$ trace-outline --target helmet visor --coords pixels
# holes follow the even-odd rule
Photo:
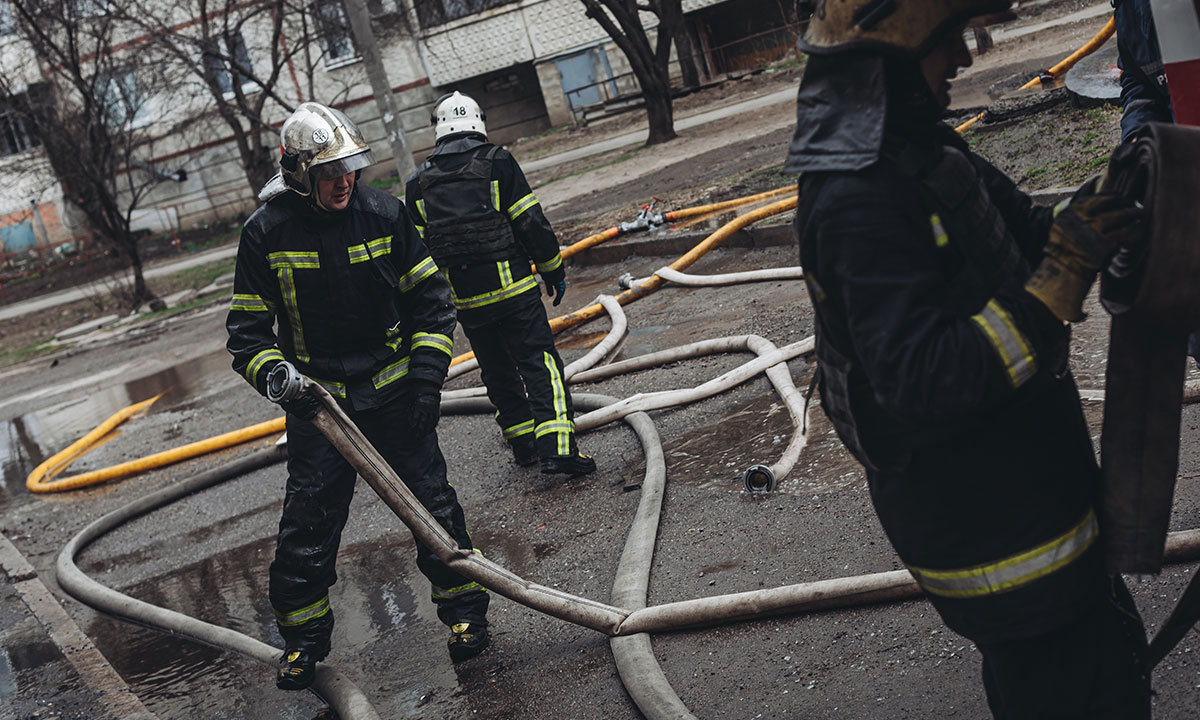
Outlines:
[[[356,154],[319,164],[315,164],[310,167],[310,173],[314,179],[328,179],[338,177],[373,165],[375,161],[370,149]]]

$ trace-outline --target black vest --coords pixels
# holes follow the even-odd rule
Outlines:
[[[426,222],[425,241],[434,260],[442,267],[492,262],[512,257],[519,250],[507,215],[495,206],[499,201],[492,191],[492,164],[499,147],[493,146],[486,153],[473,155],[465,165],[455,170],[443,171],[428,160],[421,171],[419,178]]]

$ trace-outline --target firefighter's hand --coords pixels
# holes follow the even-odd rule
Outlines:
[[[1082,303],[1097,273],[1120,247],[1137,247],[1145,242],[1148,228],[1147,213],[1142,207],[1116,193],[1103,190],[1079,195],[1057,215],[1044,251],[1045,257],[1026,285],[1026,289],[1063,321],[1083,320]]]
[[[552,305],[556,307],[561,303],[566,290],[566,285],[565,280],[559,280],[553,283],[547,281],[546,288],[547,294],[553,298]]]
[[[291,363],[284,361],[277,361],[269,370],[267,376],[267,398],[276,403],[287,413],[305,420],[313,419],[320,408],[320,402],[314,397],[300,388],[302,377]]]
[[[440,415],[440,392],[426,387],[414,388],[409,410],[409,429],[414,438],[422,438],[433,432],[437,425]]]

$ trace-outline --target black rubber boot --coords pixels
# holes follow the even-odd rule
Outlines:
[[[539,459],[535,441],[530,437],[515,440],[511,445],[515,463],[523,468],[537,464]]]
[[[317,659],[311,652],[301,649],[287,649],[279,661],[284,664],[277,673],[276,684],[278,689],[290,691],[303,690],[312,685],[316,675],[315,667]]]
[[[489,636],[486,626],[475,625],[468,623],[457,623],[451,627],[452,633],[447,642],[448,649],[452,662],[457,663],[474,657],[486,649],[489,643]]]
[[[571,456],[554,456],[541,459],[541,474],[565,474],[572,477],[590,474],[597,469],[596,463],[590,456],[578,452]]]

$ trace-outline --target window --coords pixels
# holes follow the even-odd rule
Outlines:
[[[101,97],[107,110],[109,126],[115,128],[130,124],[142,119],[145,115],[144,99],[133,71],[128,69],[112,71],[100,87]]]
[[[342,1],[318,3],[311,6],[326,55],[325,66],[339,65],[358,57],[351,33],[347,14]]]
[[[0,110],[0,156],[7,156],[16,154],[38,146],[40,142],[36,136],[29,132],[26,119],[23,115],[14,112],[10,110]]]
[[[415,4],[419,22],[422,28],[429,28],[441,25],[498,7],[515,3],[519,0],[421,0]]]
[[[6,0],[0,0],[0,36],[16,34],[17,30],[17,26],[12,7],[10,3]]]
[[[223,94],[227,97],[234,95],[234,82],[239,85],[244,93],[256,92],[261,87],[245,72],[252,68],[249,53],[240,31],[231,31],[219,39],[221,54],[208,54],[205,60]]]

